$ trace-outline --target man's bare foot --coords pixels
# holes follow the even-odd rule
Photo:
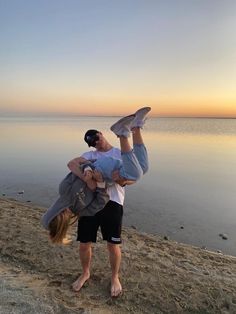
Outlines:
[[[114,278],[111,281],[111,297],[118,297],[122,292],[122,287],[118,277]]]
[[[77,279],[72,285],[72,289],[77,292],[80,291],[80,290],[88,279],[90,278],[90,273],[85,273],[87,274],[83,274],[77,278]]]

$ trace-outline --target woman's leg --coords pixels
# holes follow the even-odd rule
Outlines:
[[[133,148],[134,153],[142,169],[143,174],[145,174],[148,170],[149,166],[148,157],[147,151],[145,146],[144,143],[141,132],[141,128],[139,127],[134,127],[132,130]]]
[[[127,180],[136,181],[142,176],[143,171],[137,158],[131,146],[127,137],[121,136],[119,138],[120,142],[121,154],[122,162],[122,166],[120,169],[120,175]]]
[[[141,128],[139,127],[136,127],[132,128],[132,133],[133,145],[138,144],[144,144],[144,143],[141,132]]]
[[[128,137],[123,136],[119,136],[120,144],[121,153],[126,153],[132,151],[132,148],[129,142]]]
[[[112,125],[111,130],[116,134],[120,141],[120,143],[122,163],[121,167],[119,168],[119,172],[120,176],[128,180],[134,181],[138,180],[141,176],[143,172],[141,167],[135,155],[129,142],[128,137],[130,136],[131,130],[131,124],[135,117],[135,115],[130,115],[119,120],[114,124]]]
[[[135,117],[132,122],[131,125],[132,134],[133,142],[134,152],[142,168],[144,175],[148,170],[148,158],[147,151],[144,145],[144,143],[141,132],[141,128],[144,126],[146,119],[147,114],[151,111],[151,107],[144,107],[142,108],[141,108],[135,112]]]

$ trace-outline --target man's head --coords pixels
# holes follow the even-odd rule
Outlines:
[[[91,129],[89,130],[85,133],[84,138],[85,142],[88,144],[89,148],[90,146],[95,147],[96,145],[96,143],[99,139],[99,133],[100,133],[99,131],[94,129]]]
[[[103,135],[100,131],[93,129],[89,129],[85,134],[84,139],[86,143],[87,143],[89,147],[91,146],[96,148],[96,150],[101,151],[108,151],[112,147],[107,141]]]

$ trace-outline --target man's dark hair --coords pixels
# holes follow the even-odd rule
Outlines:
[[[88,144],[89,148],[90,146],[95,147],[96,145],[96,141],[100,140],[98,135],[99,131],[94,129],[91,129],[89,130],[85,133],[84,138],[85,142]]]

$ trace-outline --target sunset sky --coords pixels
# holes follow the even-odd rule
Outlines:
[[[153,116],[203,116],[236,117],[236,0],[75,0],[0,0],[0,115],[23,114],[38,114],[119,115],[131,113],[137,108],[143,105],[151,106]]]

